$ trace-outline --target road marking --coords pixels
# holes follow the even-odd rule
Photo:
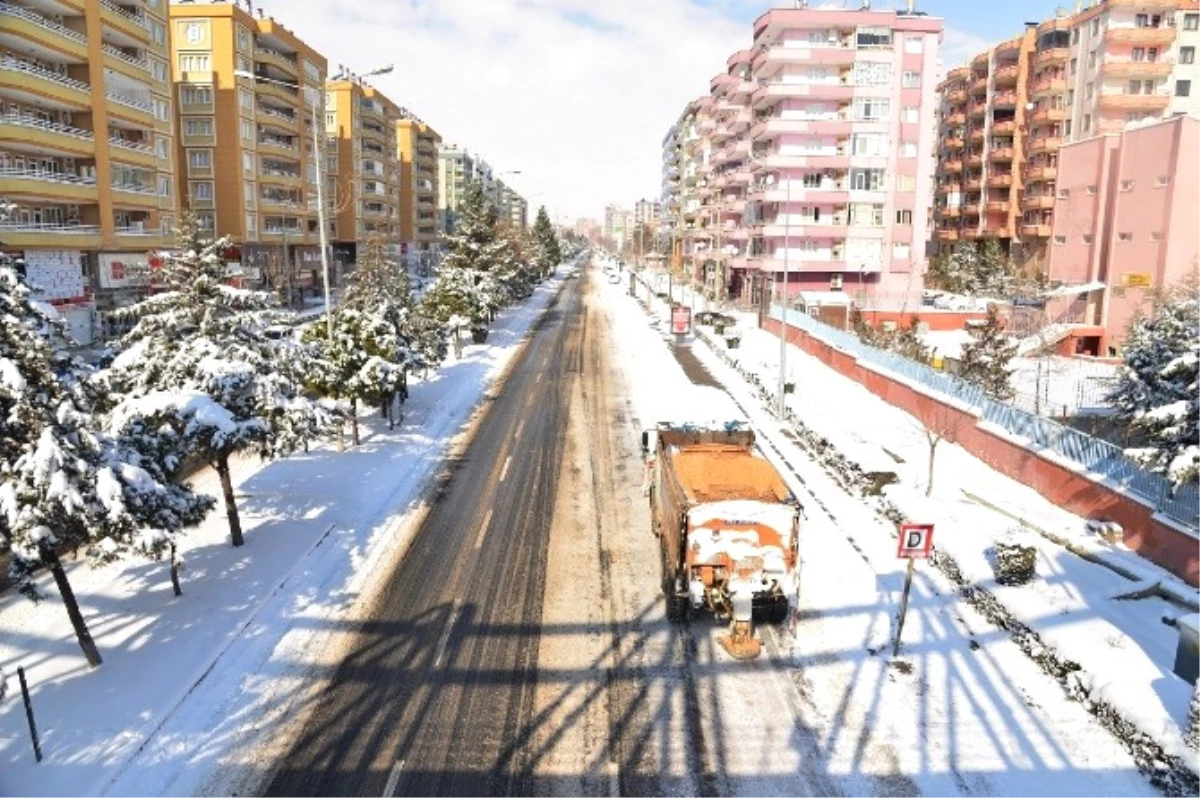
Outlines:
[[[396,761],[391,770],[385,786],[383,794],[384,798],[390,798],[395,795],[395,790],[398,785],[399,779],[405,760],[401,759]]]
[[[525,402],[524,401],[524,405],[527,409],[532,403],[534,398],[534,394],[529,394]]]
[[[514,437],[519,438],[523,429],[524,422],[523,418],[519,423]]]
[[[434,666],[438,667],[445,653],[445,648],[448,643],[449,637],[460,610],[460,601],[456,600],[448,623],[439,641]]]
[[[481,548],[484,538],[492,516],[492,509],[489,509],[480,528],[474,548],[477,550]]]
[[[499,479],[499,482],[504,482],[512,457],[508,456],[506,459],[502,469],[502,472]]]
[[[543,376],[543,372],[539,372],[536,377],[535,380],[535,384],[539,384]]]

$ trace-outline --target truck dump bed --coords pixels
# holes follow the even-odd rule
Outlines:
[[[674,471],[689,505],[737,499],[743,499],[783,503],[789,498],[790,492],[774,468],[765,460],[756,456],[744,446],[713,443],[682,446],[672,454]]]

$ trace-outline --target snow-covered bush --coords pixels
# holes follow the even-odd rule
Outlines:
[[[1149,436],[1150,445],[1126,450],[1128,455],[1152,470],[1163,474],[1175,484],[1195,482],[1200,478],[1200,434],[1197,429],[1200,416],[1200,304],[1194,284],[1185,283],[1173,287],[1156,300],[1149,315],[1139,314],[1131,323],[1127,337],[1124,363],[1120,370],[1117,383],[1109,397],[1120,418]]]
[[[1035,577],[1037,549],[1033,544],[1029,532],[1019,529],[1009,530],[1002,539],[997,540],[991,553],[992,562],[997,582],[1004,585],[1025,585]]]
[[[543,274],[548,274],[563,260],[562,249],[544,206],[538,210],[532,230],[533,248],[535,255],[534,260]]]
[[[1189,747],[1195,750],[1200,750],[1200,684],[1194,685],[1193,695],[1189,704],[1187,728],[1185,732],[1185,740]]]
[[[980,385],[990,398],[1003,401],[1013,398],[1015,391],[1010,383],[1011,373],[1010,364],[1017,351],[1017,343],[1005,336],[995,305],[988,307],[986,323],[974,331],[974,340],[963,346],[959,376],[964,380]]]

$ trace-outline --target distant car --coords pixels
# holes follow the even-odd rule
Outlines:
[[[620,276],[614,273],[609,275],[609,282],[612,284],[619,284],[622,282]]]

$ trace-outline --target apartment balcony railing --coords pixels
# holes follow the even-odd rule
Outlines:
[[[102,7],[120,16],[127,19],[140,27],[148,30],[148,24],[144,15],[128,10],[108,0],[99,0]]]
[[[141,225],[125,225],[115,227],[115,233],[120,236],[145,237],[150,237],[159,238],[163,235],[161,230]]]
[[[5,3],[0,5],[0,15],[22,19],[51,32],[80,44],[86,45],[87,41],[86,36],[63,26],[48,18],[22,7]]]
[[[258,139],[258,144],[265,145],[292,151],[299,151],[299,146],[290,140],[281,138],[266,136],[260,136]]]
[[[293,54],[289,54],[268,46],[260,44],[256,44],[253,52],[257,55],[262,54],[276,58],[286,62],[294,66],[297,64],[297,57]]]
[[[94,133],[90,131],[39,118],[31,115],[9,112],[0,115],[0,125],[9,125],[48,131],[88,141],[94,140]]]
[[[149,114],[153,114],[153,104],[148,100],[144,100],[123,94],[114,90],[107,90],[106,95],[107,99],[117,103]]]
[[[110,145],[116,147],[123,149],[151,155],[155,154],[155,150],[152,145],[139,142],[130,141],[116,136],[110,136],[109,141]]]
[[[303,232],[301,226],[290,226],[264,225],[263,232],[269,235],[303,236]]]
[[[1061,93],[1066,90],[1066,80],[1061,77],[1044,77],[1032,83],[1030,90],[1032,96],[1037,97],[1048,94]]]
[[[148,62],[144,59],[129,55],[122,50],[102,41],[101,48],[105,53],[142,70],[149,70]]]
[[[1174,27],[1165,26],[1157,27],[1109,27],[1104,34],[1104,41],[1121,44],[1159,46],[1171,44],[1175,40],[1176,32]]]
[[[77,175],[54,171],[11,167],[0,167],[0,179],[25,179],[51,183],[84,186],[96,186],[96,181],[95,177]]]
[[[0,58],[0,70],[12,71],[32,75],[45,80],[90,94],[90,85],[82,81],[76,80],[44,67],[6,55]]]
[[[60,234],[90,236],[98,235],[100,231],[99,226],[66,223],[42,222],[26,222],[10,220],[0,222],[0,237],[5,233],[23,233]]]
[[[256,108],[257,114],[280,119],[286,121],[291,124],[297,124],[299,120],[298,115],[293,112],[287,112],[260,104]]]
[[[1153,61],[1114,60],[1109,58],[1101,64],[1101,74],[1106,77],[1133,78],[1158,78],[1170,76],[1175,66],[1174,59],[1162,59]]]
[[[145,195],[157,195],[158,191],[156,186],[129,181],[114,180],[111,185],[115,191]]]
[[[1170,104],[1170,96],[1164,89],[1154,93],[1146,94],[1118,93],[1102,93],[1099,99],[1100,108],[1109,108],[1126,111],[1137,110],[1161,110]]]

